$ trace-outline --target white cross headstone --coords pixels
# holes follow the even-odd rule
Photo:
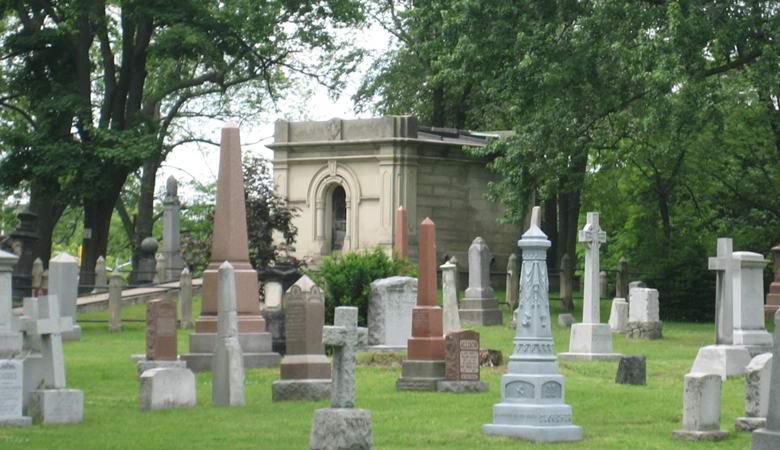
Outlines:
[[[733,244],[731,238],[718,238],[717,243],[717,257],[709,257],[708,264],[709,270],[716,271],[716,345],[729,345],[733,344],[733,281],[734,273],[737,268],[736,262],[733,256]]]
[[[24,302],[35,303],[24,309],[33,312],[34,317],[24,317],[24,328],[26,333],[35,336],[40,336],[42,358],[44,366],[44,382],[47,388],[60,389],[65,388],[66,384],[62,337],[62,333],[73,330],[73,317],[60,317],[59,303],[56,296],[49,295],[36,298],[26,298]]]
[[[323,344],[334,347],[333,358],[331,408],[353,408],[355,404],[355,389],[356,355],[359,342],[357,322],[358,312],[357,307],[337,307],[335,311],[334,326],[323,326]]]
[[[606,243],[606,233],[599,227],[599,214],[596,212],[587,212],[587,222],[584,228],[579,231],[579,242],[583,243],[585,250],[585,260],[583,314],[583,323],[600,323],[600,310],[599,273],[600,269],[599,256],[599,251],[601,243]]]

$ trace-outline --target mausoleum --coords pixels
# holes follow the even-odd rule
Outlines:
[[[486,168],[488,160],[467,155],[464,149],[470,147],[484,147],[490,137],[499,137],[499,133],[483,133],[418,126],[415,116],[387,116],[382,118],[298,122],[276,121],[274,143],[268,146],[274,151],[273,168],[277,192],[292,206],[300,209],[300,215],[293,221],[298,230],[295,255],[316,266],[322,257],[333,252],[368,249],[379,246],[390,252],[394,243],[394,212],[400,206],[406,207],[410,258],[417,260],[417,225],[426,217],[433,219],[437,227],[437,261],[444,262],[444,256],[457,256],[460,261],[466,261],[469,244],[477,236],[484,236],[495,255],[494,270],[502,270],[518,239],[519,227],[498,224],[496,219],[502,214],[502,205],[486,199],[488,183],[497,177]]]

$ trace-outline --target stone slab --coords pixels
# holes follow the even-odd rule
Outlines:
[[[483,425],[482,429],[486,434],[540,442],[578,441],[582,439],[582,428],[571,423],[571,406],[563,404],[540,404],[500,403],[493,406],[494,423]]]
[[[744,375],[746,368],[751,360],[750,352],[743,346],[711,345],[700,348],[696,358],[691,369],[691,373],[707,373],[719,375],[724,380],[729,377]]]
[[[267,368],[276,367],[280,364],[281,356],[277,353],[243,353],[244,363],[244,368]],[[212,353],[190,353],[180,356],[186,362],[189,369],[196,373],[207,372],[211,371],[211,367]]]
[[[487,382],[481,381],[461,381],[441,380],[437,382],[437,391],[440,392],[461,393],[480,392],[485,392],[489,390],[489,386]]]
[[[79,423],[83,421],[84,405],[84,398],[83,391],[74,389],[45,389],[32,391],[28,414],[33,417],[35,421],[46,425],[53,424],[68,424]]]
[[[491,309],[487,308],[481,309],[460,309],[459,313],[460,317],[461,323],[465,325],[494,326],[502,324],[502,314],[500,310],[496,309]]]
[[[433,391],[437,391],[437,383],[445,378],[445,361],[405,360],[402,365],[402,372],[401,377],[396,381],[396,390],[410,390],[414,391],[418,390]]]
[[[4,419],[0,418],[0,427],[27,427],[32,425],[32,417],[23,416],[18,418],[12,418]]]
[[[24,381],[24,368],[22,360],[0,360],[0,423],[10,424],[26,422],[23,415],[23,401],[24,393],[23,389]]]
[[[625,356],[620,359],[615,381],[616,384],[642,385],[646,385],[646,360],[645,356]]]
[[[186,369],[187,367],[186,361],[182,360],[148,360],[143,358],[136,361],[137,371],[139,376],[145,372],[152,369],[161,368],[169,368]]]
[[[623,298],[614,298],[612,302],[608,324],[613,333],[623,333],[628,329],[629,303]]]
[[[196,385],[194,373],[185,368],[156,368],[145,371],[140,378],[139,408],[143,411],[166,409],[194,407],[196,403]]]
[[[368,319],[368,345],[386,345],[406,348],[407,340],[412,336],[412,312],[417,302],[417,292],[418,282],[417,278],[396,276],[388,278],[376,280],[371,283],[371,295],[369,300]]]
[[[371,415],[370,411],[362,409],[342,408],[315,409],[309,443],[309,450],[370,450],[374,448],[373,441]]]
[[[331,399],[331,385],[332,383],[330,379],[305,379],[303,380],[277,380],[272,383],[272,399],[274,402],[281,401],[319,401]]]
[[[737,431],[751,432],[766,426],[766,418],[760,417],[737,417],[735,423],[735,427]]]
[[[650,340],[663,339],[662,331],[663,327],[663,322],[636,322],[632,321],[627,323],[625,333],[628,338]]]
[[[728,435],[728,433],[722,430],[704,431],[675,430],[673,433],[673,437],[683,440],[698,441],[717,441],[725,439]]]
[[[608,324],[594,323],[579,323],[572,325],[570,336],[569,352],[558,354],[559,359],[578,360],[612,360],[619,359],[621,355],[612,351],[612,333]]]
[[[272,352],[272,338],[271,334],[267,332],[261,333],[240,333],[238,336],[242,351],[246,353],[265,353]],[[216,343],[217,333],[192,333],[189,338],[190,342],[190,351],[193,353],[211,353]]]
[[[752,450],[777,450],[780,446],[780,431],[773,431],[763,428],[753,432],[752,437]]]

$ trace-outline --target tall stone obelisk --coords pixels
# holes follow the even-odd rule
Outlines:
[[[493,406],[493,423],[483,425],[483,431],[488,434],[541,442],[574,441],[582,439],[582,428],[572,424],[572,407],[564,403],[565,389],[564,377],[559,373],[552,336],[549,303],[549,284],[546,260],[546,253],[551,244],[540,228],[540,207],[534,207],[530,227],[517,244],[522,250],[521,285],[521,297],[517,312],[517,324],[513,352],[508,362],[507,373],[501,378],[501,402]]]
[[[216,340],[218,317],[218,305],[217,294],[219,266],[227,260],[234,268],[235,276],[239,339],[243,351],[245,368],[278,366],[281,355],[272,352],[271,334],[266,331],[265,321],[260,313],[258,281],[256,272],[249,262],[248,241],[239,128],[235,123],[227,123],[222,130],[218,182],[210,262],[203,274],[203,288],[201,314],[195,325],[195,332],[190,335],[190,353],[183,355],[190,369],[197,372],[210,370],[212,353]]]

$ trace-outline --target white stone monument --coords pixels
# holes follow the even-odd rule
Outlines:
[[[81,328],[77,323],[76,318],[77,314],[76,305],[78,293],[79,271],[79,264],[76,258],[64,252],[49,261],[49,270],[48,293],[52,296],[56,296],[60,303],[59,310],[63,317],[70,317],[73,321],[73,329],[62,334],[62,338],[67,341],[76,341],[80,340]]]
[[[182,270],[184,267],[184,262],[180,250],[180,204],[178,196],[178,185],[176,180],[172,175],[167,179],[166,186],[166,191],[163,203],[163,232],[162,253],[165,258],[165,281],[178,281]]]
[[[11,253],[0,250],[0,358],[6,358],[14,356],[22,350],[23,338],[13,313],[12,296],[12,279],[14,266],[18,260],[17,256]]]
[[[460,304],[460,319],[463,324],[487,326],[502,324],[502,316],[494,291],[490,285],[490,266],[492,255],[483,237],[476,237],[468,250],[469,285]]]
[[[122,278],[117,266],[113,271],[109,285],[109,297],[108,301],[109,305],[109,331],[114,332],[121,331],[122,325]]]
[[[92,293],[100,293],[108,291],[108,280],[106,264],[105,258],[102,255],[97,258],[95,266],[95,284]]]
[[[219,266],[218,303],[218,328],[212,363],[213,379],[213,401],[214,405],[241,406],[245,405],[244,390],[244,379],[245,379],[242,350],[238,338],[238,321],[236,307],[236,289],[234,267],[226,261]]]
[[[775,326],[773,350],[771,383],[769,395],[766,426],[753,432],[752,437],[752,450],[775,450],[780,448],[780,309],[775,314],[774,320]]]
[[[733,344],[745,346],[752,355],[770,352],[772,348],[772,336],[766,331],[764,316],[764,284],[763,275],[764,269],[768,263],[760,254],[749,252],[734,252],[733,257],[738,266],[734,274],[733,285],[733,306],[734,310],[733,321],[734,328],[733,335]]]
[[[622,355],[613,351],[611,330],[609,325],[600,323],[599,262],[599,249],[601,244],[606,242],[606,233],[599,227],[599,216],[597,212],[587,212],[587,224],[579,233],[579,240],[585,247],[585,260],[583,314],[582,322],[572,325],[568,352],[559,354],[560,359],[581,360],[618,360]]]
[[[690,373],[685,375],[684,382],[683,428],[672,433],[675,438],[687,440],[720,440],[726,438],[728,433],[720,429],[721,393],[721,379],[716,374]]]
[[[458,306],[457,291],[457,266],[451,259],[444,264],[440,266],[442,273],[443,312],[443,332],[445,336],[451,332],[461,330],[461,326]]]
[[[0,427],[13,426],[30,426],[32,423],[32,418],[23,415],[23,361],[12,359],[0,359]]]
[[[144,371],[140,377],[139,409],[143,411],[150,411],[164,409],[195,407],[196,403],[196,387],[195,376],[189,369],[183,368],[155,368]]]
[[[624,333],[628,331],[629,311],[629,304],[625,298],[614,297],[611,306],[610,315],[608,323],[612,332],[617,333]]]
[[[353,449],[373,449],[373,443],[371,414],[369,410],[355,408],[356,354],[359,341],[357,323],[358,311],[357,307],[337,307],[335,311],[334,326],[323,326],[323,344],[333,347],[333,363],[332,374],[331,407],[315,410],[309,444],[310,450]]]
[[[192,318],[192,301],[193,297],[192,284],[192,276],[188,268],[184,267],[179,278],[179,287],[180,327],[184,329],[189,329],[193,327]]]
[[[269,280],[263,283],[265,309],[278,309],[282,307],[283,290],[283,286],[281,282],[274,280]]]
[[[565,403],[565,379],[559,372],[554,350],[550,317],[546,252],[551,244],[540,228],[540,207],[534,207],[529,230],[522,237],[518,244],[522,250],[521,295],[518,310],[518,320],[513,352],[508,363],[507,373],[501,378],[501,402],[493,406],[493,423],[483,425],[483,431],[488,434],[544,442],[582,440],[582,428],[572,424],[572,408]]]
[[[396,276],[373,281],[370,286],[371,294],[369,301],[368,317],[369,351],[390,351],[401,352],[406,350],[407,342],[412,332],[412,311],[416,305],[417,289],[417,278]]]
[[[773,357],[772,353],[764,353],[753,358],[747,368],[745,376],[745,416],[736,418],[736,429],[742,431],[752,431],[759,428],[763,428],[766,424],[766,419],[768,412],[768,406],[771,381],[771,369]]]
[[[629,291],[629,316],[626,333],[628,337],[643,339],[662,339],[662,322],[660,321],[659,298],[659,294],[656,289],[644,288],[634,288]]]

